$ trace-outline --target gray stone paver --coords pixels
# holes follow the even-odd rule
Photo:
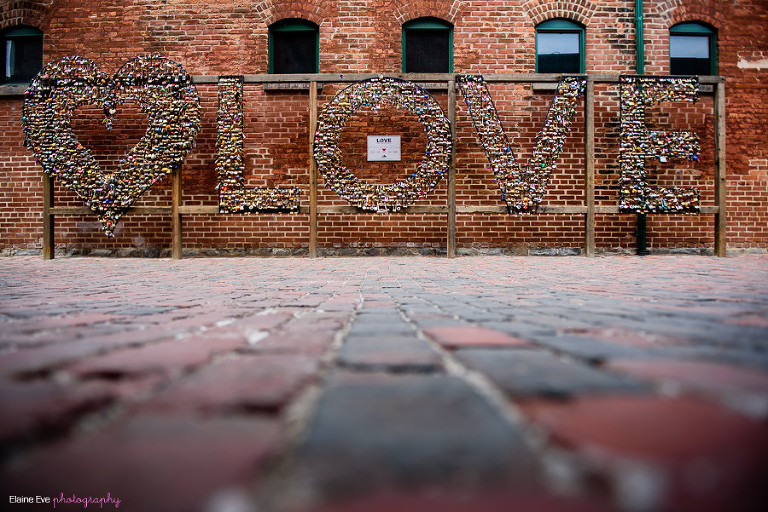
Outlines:
[[[434,372],[442,369],[442,359],[429,343],[412,335],[402,335],[395,332],[373,336],[357,336],[350,334],[339,352],[337,362],[339,366],[349,369],[372,371],[376,370],[398,372]]]
[[[409,487],[436,484],[465,487],[491,484],[530,483],[536,462],[530,447],[524,442],[521,426],[507,421],[470,386],[458,377],[442,375],[391,375],[368,372],[331,374],[317,403],[317,413],[307,427],[306,437],[298,447],[296,465],[312,484],[334,495],[394,484]]]
[[[761,502],[761,478],[768,470],[768,306],[768,255],[719,258],[693,256],[524,258],[501,256],[455,258],[192,259],[182,260],[71,258],[48,261],[30,257],[0,258],[0,497],[66,492],[122,496],[121,510],[228,512],[208,505],[224,492],[240,496],[248,512],[332,509],[350,499],[363,500],[363,510],[382,508],[380,495],[397,494],[398,509],[416,509],[424,496],[452,502],[460,510],[476,510],[499,493],[506,507],[557,510],[611,511],[621,504],[634,512],[706,510],[709,504]],[[636,422],[622,419],[643,410]],[[635,484],[647,494],[638,500]]]
[[[501,349],[493,348],[477,349],[473,348],[456,350],[456,357],[471,369],[478,371],[484,374],[505,393],[519,399],[525,398],[546,397],[564,399],[579,393],[648,391],[648,387],[634,379],[601,370],[579,362],[569,361],[545,351],[519,348],[511,349]]]

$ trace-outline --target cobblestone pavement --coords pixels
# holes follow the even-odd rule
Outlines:
[[[748,511],[766,504],[768,467],[768,256],[754,255],[721,259],[699,256],[534,257],[257,259],[233,258],[183,260],[71,258],[48,261],[27,257],[0,258],[0,497],[7,511],[118,509],[130,512],[388,511],[516,511],[523,512],[628,511]]]

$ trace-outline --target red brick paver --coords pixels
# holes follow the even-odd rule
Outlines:
[[[447,348],[452,348],[476,346],[525,346],[530,344],[524,340],[492,329],[478,327],[437,327],[424,330],[425,334]]]
[[[523,405],[523,412],[535,423],[551,434],[554,439],[599,464],[617,463],[622,459],[652,466],[668,476],[659,501],[688,510],[750,510],[766,497],[764,477],[768,472],[768,430],[764,423],[752,420],[720,406],[692,399],[636,396],[611,396],[582,398],[566,404],[540,403]]]

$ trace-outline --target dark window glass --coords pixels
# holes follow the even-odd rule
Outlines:
[[[406,32],[406,72],[437,73],[444,73],[449,72],[449,44],[447,32],[430,30],[410,30]]]
[[[537,71],[540,73],[580,73],[579,33],[538,33],[538,67]]]
[[[313,73],[318,72],[318,31],[316,25],[302,20],[289,20],[270,28],[270,73],[282,74]]]
[[[716,36],[714,30],[702,24],[689,22],[678,24],[670,29],[669,47],[670,55],[670,73],[676,75],[711,75],[716,74]]]
[[[557,19],[541,23],[536,28],[536,71],[540,73],[582,73],[584,65],[584,29],[579,25],[570,21]]]
[[[19,27],[8,31],[2,35],[2,77],[0,77],[0,83],[21,83],[28,82],[42,69],[42,60],[43,48],[42,33],[36,29],[25,27]]]
[[[435,19],[421,19],[407,23],[403,29],[403,42],[404,62],[403,71],[407,73],[448,73],[452,71],[452,28],[448,23]]]
[[[704,36],[670,36],[670,70],[671,74],[680,75],[710,75],[709,37]]]
[[[315,34],[310,32],[278,32],[274,34],[273,41],[274,60],[273,61],[273,72],[278,74],[287,73],[314,73],[317,67],[316,59]]]

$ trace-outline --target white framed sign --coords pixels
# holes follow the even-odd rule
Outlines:
[[[367,161],[401,161],[401,137],[392,135],[369,135],[367,138]]]

